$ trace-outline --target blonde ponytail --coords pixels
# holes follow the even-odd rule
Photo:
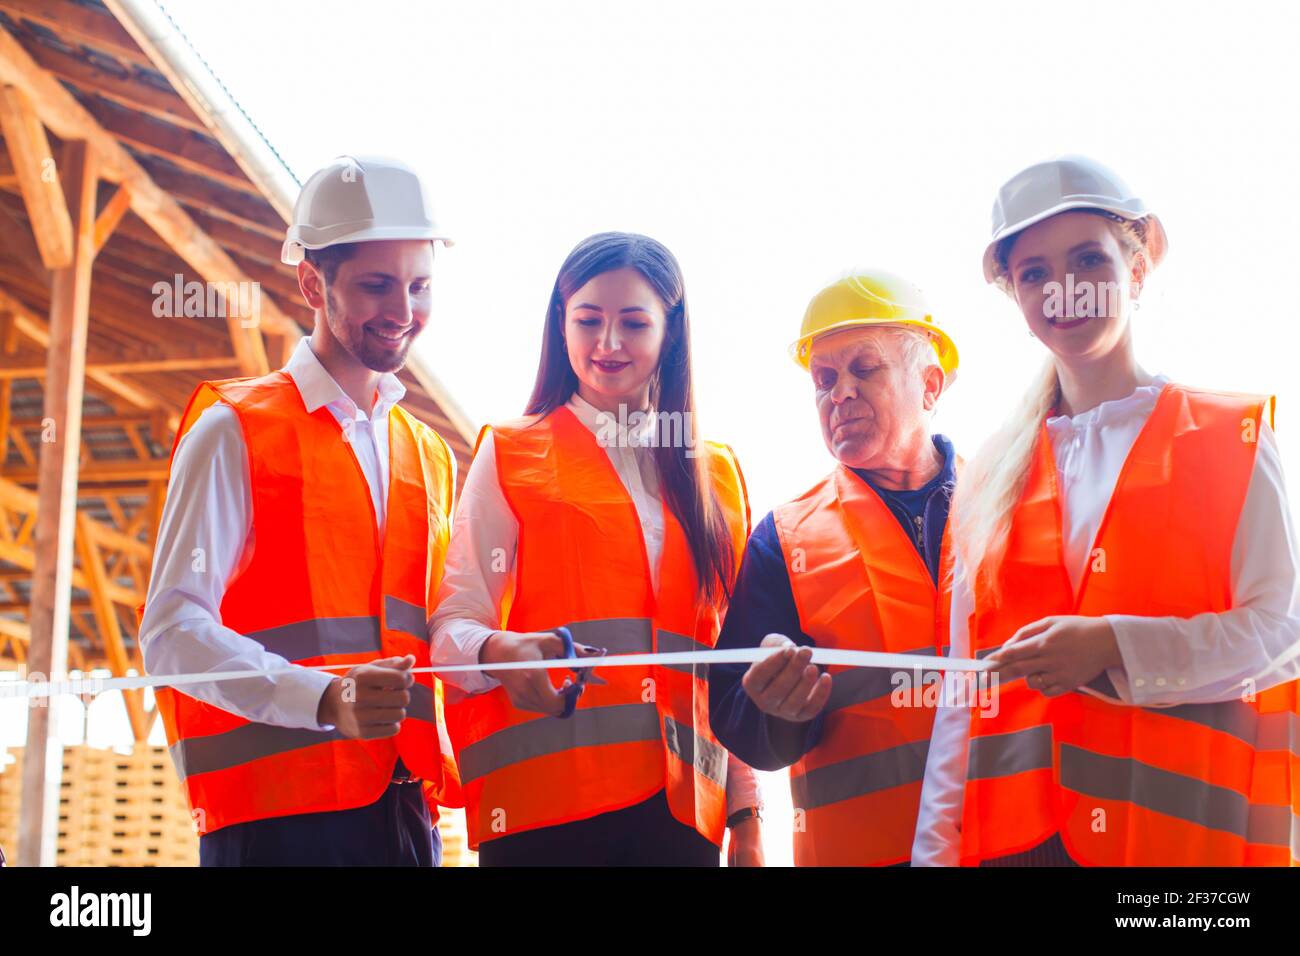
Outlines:
[[[1060,400],[1060,385],[1054,361],[1049,358],[1013,414],[981,447],[974,458],[966,465],[955,492],[952,511],[954,545],[964,565],[964,577],[973,590],[977,587],[990,589],[995,601],[999,598],[998,572],[1007,550],[1012,517],[1026,484],[1043,421]]]

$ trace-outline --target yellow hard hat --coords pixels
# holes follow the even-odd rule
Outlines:
[[[882,270],[859,270],[825,287],[810,302],[804,315],[799,339],[790,345],[790,354],[802,368],[809,368],[812,342],[821,335],[853,326],[872,326],[915,327],[929,333],[941,367],[950,383],[958,366],[958,350],[949,335],[936,324],[921,291],[907,280]]]

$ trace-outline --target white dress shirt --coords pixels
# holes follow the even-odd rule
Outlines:
[[[291,666],[287,660],[221,623],[220,605],[228,583],[247,566],[255,541],[247,450],[237,413],[222,401],[204,410],[176,448],[154,554],[154,562],[139,639],[146,670],[152,674],[277,669]],[[322,366],[310,346],[310,338],[301,339],[284,369],[297,386],[309,414],[326,406],[339,422],[366,478],[382,538],[385,530],[389,464],[388,421],[389,411],[405,394],[405,386],[390,372],[380,377],[375,404],[369,415],[359,408]],[[320,699],[335,675],[304,668],[292,674],[186,685],[187,694],[252,721],[288,727],[327,729],[316,720]]]
[[[1231,555],[1231,574],[1235,608],[1221,613],[1206,612],[1189,618],[1105,615],[1115,631],[1123,666],[1106,671],[1122,704],[1151,707],[1229,701],[1240,697],[1244,680],[1254,679],[1259,692],[1300,676],[1300,560],[1274,435],[1265,419]],[[1063,557],[1076,593],[1120,471],[1167,378],[1156,375],[1155,384],[1139,388],[1123,399],[1105,402],[1079,415],[1048,417],[1046,424],[1056,463],[1061,500]],[[933,729],[912,856],[913,865],[958,865],[969,740],[969,708],[938,707]],[[975,603],[959,558],[954,563],[954,582],[950,623],[952,657],[969,657],[968,620]]]
[[[435,611],[430,626],[433,663],[446,666],[477,664],[482,643],[501,628],[500,603],[513,579],[520,525],[505,497],[498,478],[493,435],[489,432],[481,443],[471,465],[458,502]],[[619,441],[605,443],[605,449],[638,513],[654,586],[656,590],[664,536],[663,504],[648,432],[655,428],[655,417],[649,415],[636,427],[626,429],[619,423]],[[729,753],[727,788],[729,812],[760,804],[757,782],[751,768]],[[610,417],[574,393],[566,405],[589,430],[596,432],[613,424]],[[499,680],[478,671],[438,675],[467,694],[487,692],[498,685]]]

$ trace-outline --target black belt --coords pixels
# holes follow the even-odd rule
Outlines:
[[[420,781],[418,777],[413,776],[403,762],[399,756],[396,762],[392,773],[391,782],[396,784],[419,783]]]

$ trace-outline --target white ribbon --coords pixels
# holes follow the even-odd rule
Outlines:
[[[691,664],[755,663],[782,651],[781,647],[754,648],[603,656],[412,668],[409,673],[495,672],[499,671]],[[296,665],[285,668],[103,678],[85,677],[77,679],[0,681],[0,698],[43,698],[61,694],[81,695],[164,686],[175,687],[261,677],[286,675],[301,671],[304,667]],[[909,671],[982,671],[990,669],[988,661],[910,654],[813,648],[811,662],[816,664],[882,668]],[[316,665],[307,669],[328,671],[353,668],[358,664]]]

